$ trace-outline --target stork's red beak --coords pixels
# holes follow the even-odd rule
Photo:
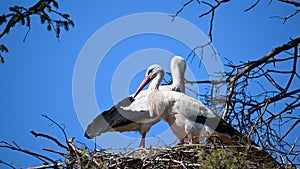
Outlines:
[[[134,99],[140,92],[150,81],[151,80],[149,76],[148,75],[146,76],[145,77],[141,83],[134,96]]]

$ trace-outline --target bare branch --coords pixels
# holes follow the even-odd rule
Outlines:
[[[189,0],[188,2],[184,3],[180,9],[173,15],[171,16],[173,17],[172,21],[174,21],[177,16],[181,13],[183,9],[187,7],[192,1],[193,3],[193,0]]]
[[[68,139],[65,131],[64,128],[52,119],[46,115],[45,114],[43,115],[42,116],[50,121],[58,127],[62,132],[64,136],[66,142],[68,143]]]
[[[14,166],[8,163],[1,160],[0,159],[0,164],[3,164],[11,168],[16,169]]]
[[[192,81],[186,79],[185,82],[188,84],[210,84],[214,85],[219,84],[223,84],[227,82],[229,82],[229,80],[206,80]]]
[[[27,169],[42,169],[51,168],[55,168],[62,167],[67,168],[67,163],[66,162],[62,162],[60,163],[56,163],[44,165],[35,167],[30,167]]]
[[[293,129],[297,126],[300,121],[300,117],[295,123],[292,123],[294,124],[290,126],[290,127],[279,140],[280,141],[282,141]]]
[[[200,45],[194,48],[193,49],[189,54],[187,58],[186,59],[187,62],[190,58],[190,60],[191,64],[198,53],[201,58],[205,57],[204,56],[204,54],[205,48],[210,47],[213,52],[214,53],[210,56],[212,57],[216,57],[218,54],[215,49],[212,45],[212,42],[208,42],[202,45]],[[201,64],[201,59],[199,62],[199,68]],[[200,52],[196,52],[199,50],[200,50]]]
[[[213,41],[213,37],[212,33],[213,29],[213,25],[215,14],[216,9],[221,5],[224,3],[231,1],[229,0],[218,0],[216,5],[212,5],[211,3],[204,1],[202,1],[202,3],[207,5],[210,6],[211,9],[204,13],[199,16],[199,18],[203,17],[209,14],[211,14],[210,23],[209,33],[210,41],[211,42]]]
[[[4,141],[1,141],[0,143],[3,145],[0,145],[1,148],[5,148],[10,149],[15,151],[19,151],[32,156],[44,162],[45,163],[52,162],[50,163],[55,163],[55,160],[52,159],[48,157],[47,156],[32,152],[32,151],[25,149],[20,148],[18,145],[14,146]]]
[[[47,148],[43,148],[44,151],[46,151],[58,154],[64,157],[67,157],[69,154],[55,150],[54,150]]]
[[[68,147],[64,145],[55,138],[49,135],[41,133],[36,133],[35,131],[31,130],[30,129],[30,133],[34,135],[36,137],[43,137],[55,142],[58,146],[63,148],[67,150],[68,150]]]
[[[283,20],[283,24],[285,24],[287,21],[288,20],[296,15],[300,12],[300,10],[295,10],[294,12],[289,15],[284,17],[280,16],[272,16],[269,18],[275,18],[282,19]]]
[[[274,49],[270,52],[260,59],[256,61],[248,63],[243,70],[240,71],[236,73],[236,75],[229,79],[230,83],[229,89],[229,93],[227,99],[225,107],[225,110],[222,116],[224,119],[227,115],[229,106],[235,85],[236,81],[246,74],[247,73],[268,61],[271,57],[272,58],[282,52],[298,46],[298,45],[300,42],[300,36],[295,39],[291,40],[287,43]],[[236,71],[238,71],[237,68]]]
[[[294,5],[296,7],[300,7],[300,3],[292,0],[279,0],[280,2],[284,2],[285,3]]]
[[[256,0],[256,2],[248,8],[244,10],[246,12],[254,8],[260,1],[261,0]]]
[[[251,114],[262,107],[274,102],[281,100],[281,99],[289,97],[295,94],[300,93],[300,88],[295,90],[294,90],[290,92],[282,94],[282,93],[279,94],[271,98],[269,98],[265,101],[264,102],[259,104],[255,107],[254,108],[249,110],[249,114]]]

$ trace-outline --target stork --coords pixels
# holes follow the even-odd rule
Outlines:
[[[142,136],[141,141],[139,147],[141,148],[145,147],[145,140],[146,134],[154,124],[158,122],[163,118],[170,124],[174,123],[169,115],[152,117],[150,116],[149,111],[147,104],[147,90],[142,91],[140,90],[138,95],[128,97],[124,99],[118,103],[110,109],[100,114],[94,118],[93,122],[89,124],[85,132],[85,137],[91,139],[102,134],[102,133],[115,131],[119,132],[130,131],[136,131],[140,132]],[[173,81],[171,85],[158,86],[161,91],[174,91],[183,92],[185,91],[184,82],[184,75],[186,68],[186,64],[183,58],[175,55],[172,59],[170,64],[172,76]],[[182,140],[184,139],[182,128],[173,125],[171,128],[175,135]]]
[[[152,80],[148,88],[147,98],[147,102],[149,109],[149,113],[151,117],[155,117],[160,116],[166,114],[173,114],[176,118],[179,113],[182,118],[190,121],[194,121],[198,125],[203,125],[207,130],[211,134],[216,134],[220,137],[222,143],[224,138],[226,142],[238,139],[239,143],[241,143],[245,145],[250,143],[250,147],[255,149],[262,150],[260,146],[250,140],[245,139],[242,134],[237,131],[217,114],[212,111],[203,104],[198,100],[191,97],[183,93],[178,92],[174,91],[163,91],[159,90],[159,86],[164,76],[164,72],[163,68],[159,65],[151,65],[148,69],[144,78],[134,96],[137,96],[144,87]],[[267,151],[261,151],[262,155],[271,160],[273,164],[277,166],[281,166],[281,164],[274,159]],[[187,131],[193,130],[194,125],[185,125],[184,128]],[[189,132],[189,138],[193,138],[190,136],[194,133]],[[175,124],[177,121],[175,119]]]
[[[151,117],[158,117],[169,114],[173,115],[175,119],[174,123],[185,130],[186,134],[188,134],[189,142],[194,138],[192,136],[193,132],[189,132],[195,129],[192,122],[195,122],[196,125],[204,126],[209,134],[216,133],[230,140],[236,136],[241,136],[241,134],[225,121],[217,114],[212,111],[203,104],[198,100],[187,95],[186,94],[174,91],[163,91],[158,88],[164,76],[164,72],[163,68],[159,65],[154,64],[150,66],[147,71],[144,79],[135,94],[136,97],[144,87],[152,80],[148,88],[147,102],[149,109],[149,113]]]

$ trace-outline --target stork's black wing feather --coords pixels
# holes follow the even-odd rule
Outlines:
[[[126,110],[122,107],[126,107],[130,105],[134,100],[132,97],[127,97],[107,111],[104,111],[102,114],[103,118],[108,122],[110,127],[113,128],[115,128],[127,125],[134,122],[138,122],[142,120],[147,118],[151,118],[148,112],[146,111],[138,111]]]
[[[131,97],[127,97],[108,110],[105,111],[97,116],[93,121],[93,122],[89,124],[85,132],[85,136],[88,138],[93,138],[101,134],[108,131],[113,131],[110,129],[116,129],[116,128],[125,126],[133,123],[137,123],[142,120],[145,119],[152,119],[147,111],[138,111],[125,110],[124,107],[126,107],[130,105],[134,100],[135,99]],[[135,129],[129,129],[131,128],[126,129],[122,128],[122,131],[128,131],[137,130]]]
[[[236,130],[229,124],[221,118],[217,116],[215,117],[206,117],[202,115],[199,115],[195,117],[191,117],[191,119],[195,119],[195,122],[200,123],[209,127],[210,128],[215,130],[216,132],[229,135],[230,137],[239,136],[243,135]]]

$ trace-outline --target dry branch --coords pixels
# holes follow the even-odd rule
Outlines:
[[[226,101],[225,110],[222,116],[222,118],[225,118],[227,115],[229,107],[235,86],[236,81],[238,80],[247,73],[248,73],[254,69],[267,62],[270,58],[274,58],[277,55],[285,51],[289,50],[298,46],[300,42],[300,36],[295,39],[292,40],[287,43],[282,45],[282,46],[277,47],[260,59],[256,61],[251,62],[244,66],[246,67],[240,71],[235,75],[231,78],[229,79],[230,83],[229,89],[229,93]]]
[[[294,5],[296,7],[300,7],[300,2],[289,0],[278,0],[285,3]]]
[[[29,150],[20,148],[16,143],[13,143],[14,145],[8,143],[4,141],[1,141],[0,144],[0,148],[5,148],[10,149],[14,151],[17,151],[22,152],[26,154],[30,155],[40,160],[44,163],[50,163],[48,162],[55,163],[55,160],[52,159],[44,155],[42,155],[38,153],[33,152]]]
[[[64,145],[55,138],[46,134],[40,133],[36,133],[35,131],[31,130],[30,129],[30,133],[34,135],[36,137],[43,137],[53,141],[60,147],[64,148],[64,149],[68,150],[68,147]]]

